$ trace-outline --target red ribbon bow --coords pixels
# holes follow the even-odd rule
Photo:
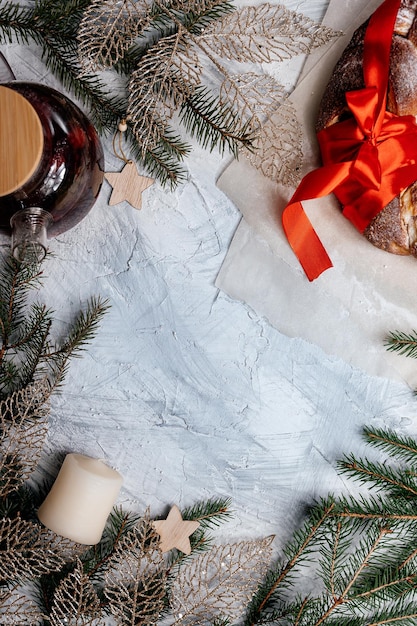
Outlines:
[[[282,220],[285,233],[309,280],[313,280],[332,265],[331,261],[305,213],[301,204],[303,200],[325,196],[333,191],[343,207],[343,213],[361,233],[376,215],[396,196],[417,179],[417,127],[414,116],[398,116],[386,111],[389,59],[393,31],[400,0],[386,0],[372,16],[366,30],[364,46],[364,70],[365,88],[346,93],[346,100],[353,117],[322,130],[317,136],[322,154],[323,166],[305,176],[283,213]]]

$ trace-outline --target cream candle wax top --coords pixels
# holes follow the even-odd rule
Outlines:
[[[72,453],[67,455],[50,492],[38,510],[38,518],[46,527],[58,534],[81,544],[94,545],[100,541],[107,519],[116,500],[123,480],[121,475],[101,461],[81,454]]]

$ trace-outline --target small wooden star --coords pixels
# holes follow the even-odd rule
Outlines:
[[[109,205],[113,206],[125,200],[135,208],[139,210],[142,206],[142,192],[154,183],[154,179],[140,175],[134,163],[129,160],[120,172],[106,172],[105,177],[113,188],[113,190],[109,201]]]
[[[200,525],[198,521],[184,521],[180,511],[175,504],[171,509],[166,520],[160,520],[152,522],[161,539],[160,546],[162,552],[167,552],[172,549],[176,548],[187,555],[191,553],[191,547],[189,538]]]

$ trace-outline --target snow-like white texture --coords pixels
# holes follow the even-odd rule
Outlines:
[[[216,186],[216,179],[227,162],[196,147],[188,163],[190,179],[171,194],[156,184],[144,192],[141,212],[125,204],[109,207],[110,186],[104,182],[99,201],[81,224],[51,242],[52,256],[46,261],[44,286],[39,295],[55,312],[58,336],[87,299],[98,294],[112,304],[95,339],[81,359],[74,360],[61,393],[54,398],[47,446],[41,468],[46,475],[55,476],[62,453],[79,452],[103,459],[125,476],[119,503],[142,512],[149,504],[152,515],[163,516],[171,503],[183,507],[214,496],[230,496],[236,517],[219,531],[225,537],[255,537],[275,533],[280,547],[299,524],[304,506],[318,496],[353,488],[337,475],[336,462],[345,452],[364,452],[360,431],[364,425],[390,426],[408,434],[416,432],[416,401],[407,386],[368,376],[300,339],[289,339],[245,305],[229,298],[213,285],[241,215]],[[36,49],[12,45],[5,52],[18,78],[55,84],[40,61]],[[326,1],[286,2],[288,6],[322,15]],[[122,164],[111,154],[111,140],[106,145],[107,171],[118,171]]]

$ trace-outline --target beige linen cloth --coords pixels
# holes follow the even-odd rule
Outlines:
[[[282,210],[294,191],[280,186],[266,179],[243,158],[231,163],[217,181],[218,186],[235,204],[243,215],[216,281],[218,287],[233,298],[246,302],[280,331],[289,336],[302,338],[320,347],[327,353],[371,374],[405,382],[413,387],[417,387],[417,360],[387,352],[384,342],[389,331],[410,332],[417,328],[417,259],[393,255],[376,249],[343,217],[333,196],[303,204],[334,265],[311,284],[306,278],[283,233],[280,218]],[[344,33],[325,48],[317,51],[308,58],[297,86],[291,95],[303,127],[305,160],[303,168],[305,172],[320,164],[314,134],[314,122],[319,101],[335,63],[354,30],[381,4],[381,0],[349,0],[342,3],[338,0],[331,0],[323,22]],[[274,124],[273,116],[267,124]]]

